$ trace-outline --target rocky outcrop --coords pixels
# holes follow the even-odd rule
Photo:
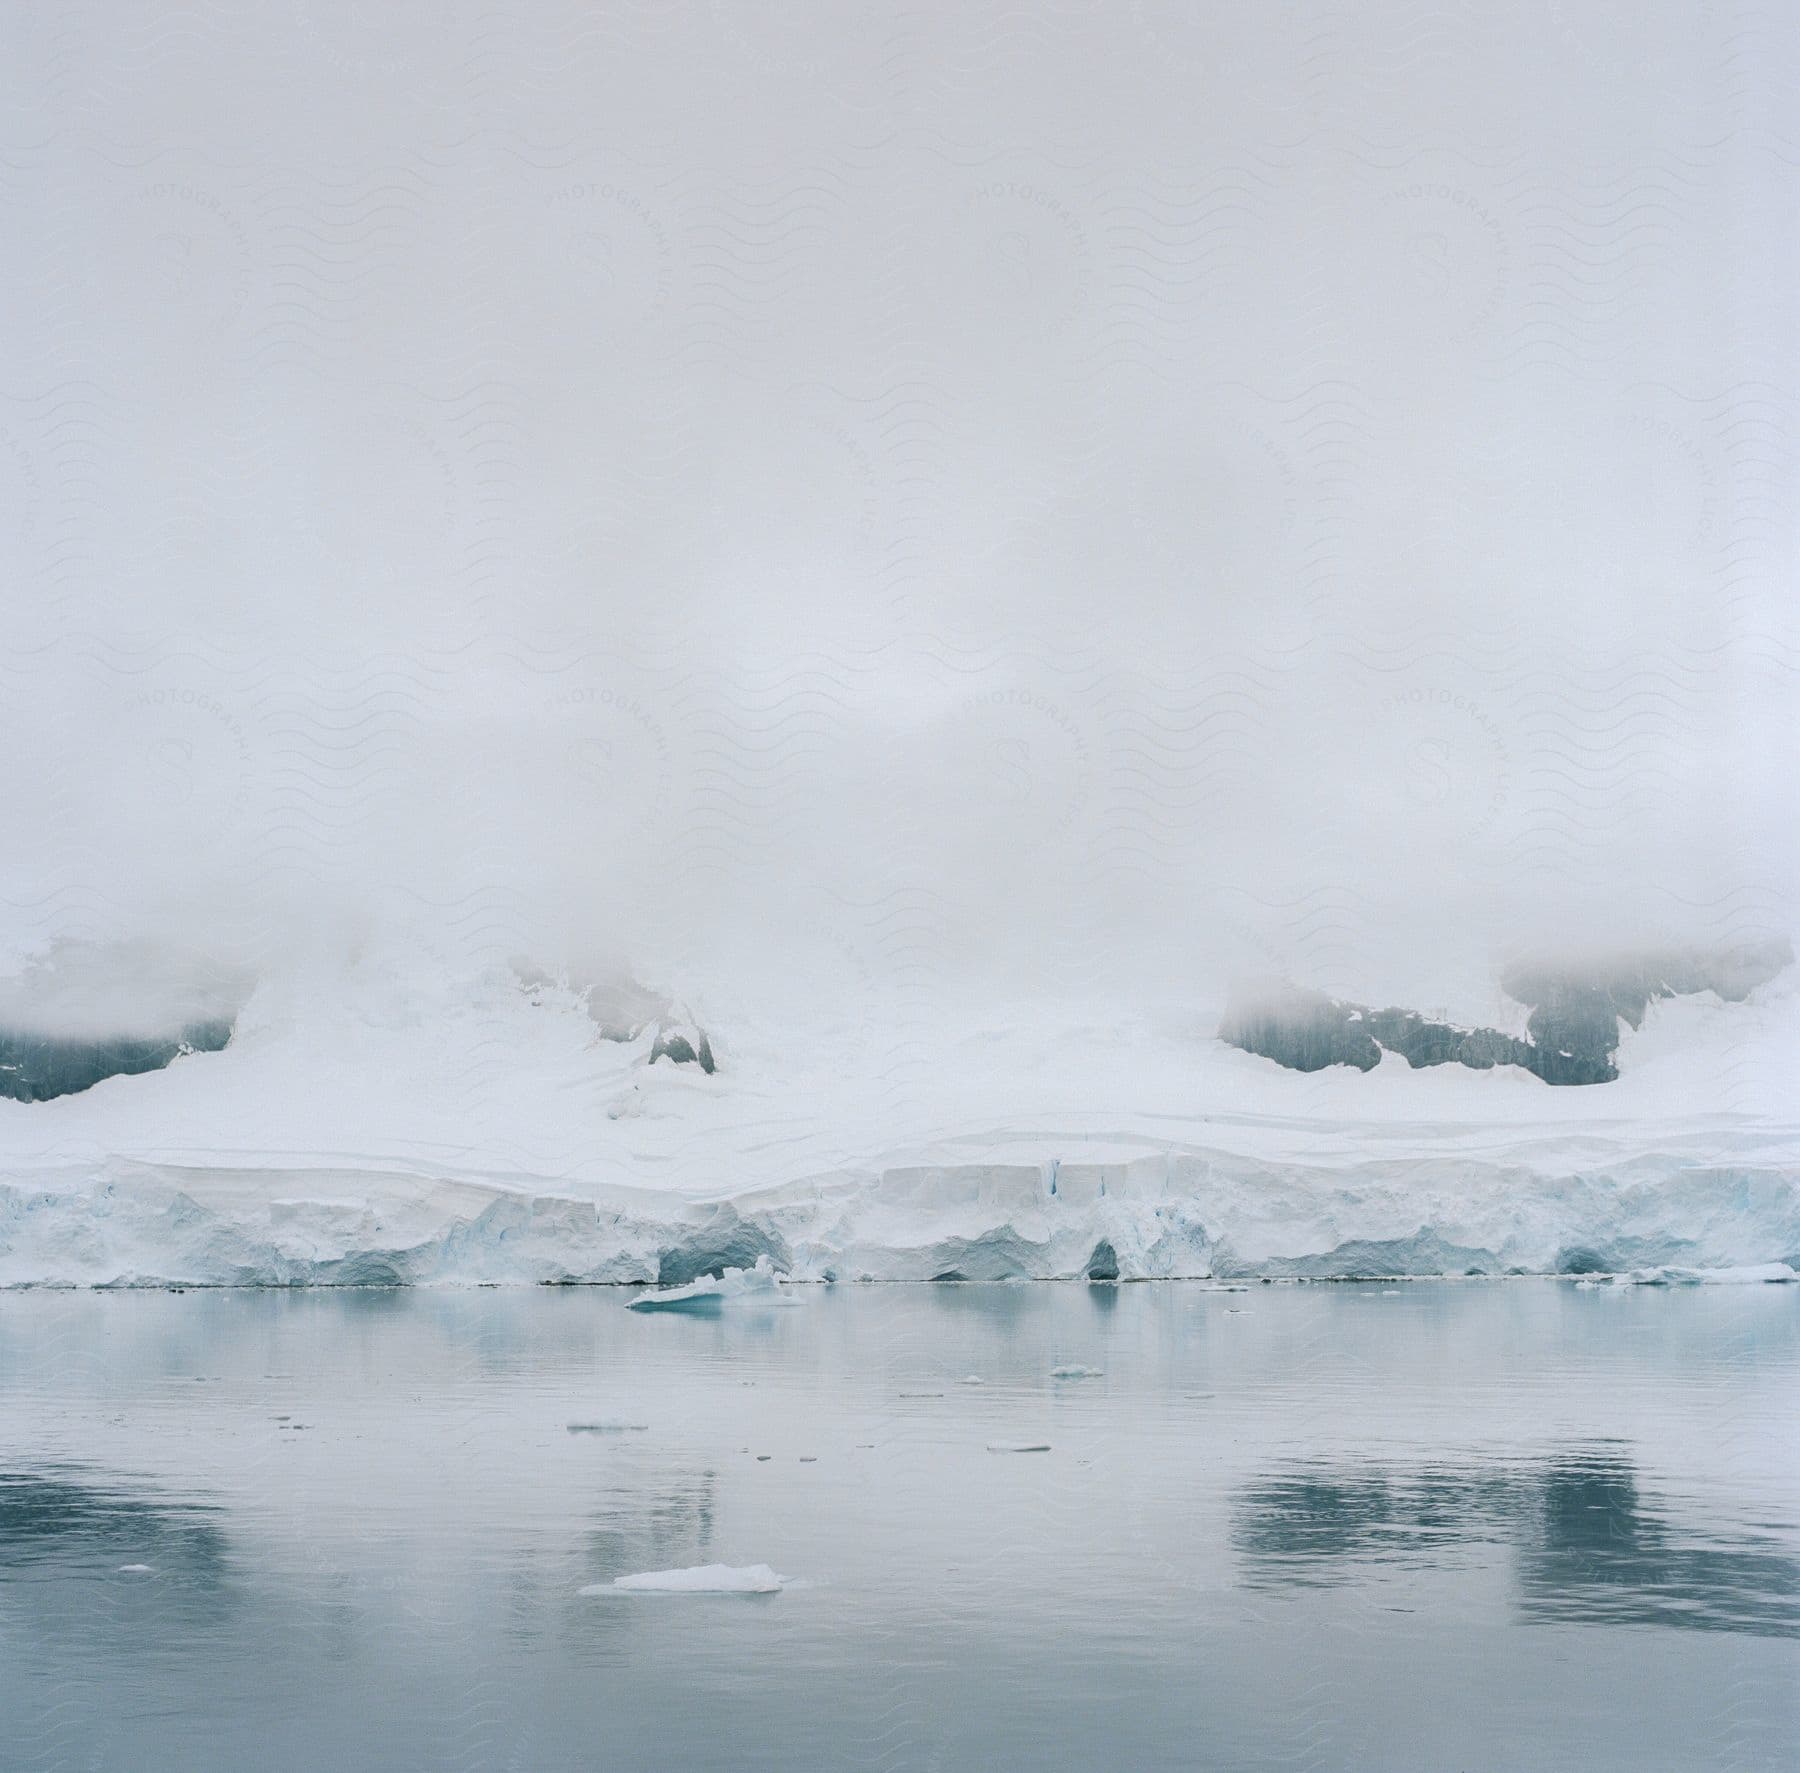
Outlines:
[[[665,1058],[676,1064],[697,1063],[704,1072],[710,1075],[715,1071],[715,1061],[709,1038],[705,1030],[694,1024],[684,1030],[665,1024],[659,1026],[651,1054],[651,1064]]]
[[[524,988],[536,992],[552,986],[572,991],[581,997],[601,1039],[626,1045],[651,1033],[650,1065],[664,1059],[674,1064],[696,1064],[709,1076],[717,1068],[709,1033],[670,996],[650,988],[621,971],[607,971],[595,976],[555,976],[526,961],[514,961],[513,968]]]
[[[160,1070],[185,1053],[221,1051],[229,1042],[235,1025],[229,1019],[217,1019],[186,1025],[171,1036],[157,1039],[129,1038],[91,1040],[50,1038],[21,1029],[0,1027],[0,1095],[22,1102],[40,1102],[83,1091],[108,1078]]]
[[[1377,1066],[1384,1051],[1400,1054],[1416,1069],[1454,1062],[1479,1071],[1506,1064],[1524,1068],[1551,1085],[1590,1085],[1615,1080],[1622,1022],[1639,1028],[1650,1001],[1710,991],[1726,1001],[1740,1001],[1792,963],[1792,946],[1782,941],[1720,951],[1681,950],[1575,965],[1519,964],[1502,974],[1502,989],[1529,1008],[1527,1040],[1486,1028],[1463,1029],[1398,1008],[1375,1009],[1284,984],[1236,990],[1218,1031],[1223,1041],[1303,1073],[1341,1064],[1367,1071]]]
[[[109,1078],[158,1071],[185,1054],[219,1051],[229,1043],[250,982],[187,956],[164,955],[138,945],[62,943],[0,985],[0,1097],[33,1104],[81,1092]]]
[[[1785,940],[1719,951],[1682,950],[1635,956],[1578,966],[1515,965],[1502,974],[1502,989],[1529,1008],[1528,1029],[1534,1046],[1567,1069],[1605,1074],[1549,1078],[1554,1082],[1607,1081],[1617,1076],[1615,1057],[1621,1037],[1620,1022],[1640,1028],[1650,1001],[1711,991],[1723,1001],[1738,1002],[1779,974],[1793,959],[1792,948]]]

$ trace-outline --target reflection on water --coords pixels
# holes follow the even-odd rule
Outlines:
[[[0,1472],[0,1574],[8,1583],[8,1602],[30,1614],[32,1629],[40,1633],[73,1632],[86,1639],[99,1628],[128,1633],[142,1627],[128,1606],[99,1614],[89,1605],[87,1584],[112,1578],[116,1594],[129,1596],[134,1583],[115,1579],[155,1577],[154,1619],[160,1632],[209,1627],[228,1618],[235,1600],[222,1511],[203,1503],[169,1501],[125,1486],[123,1480],[93,1477],[64,1468],[37,1472]]]
[[[1407,1470],[1362,1464],[1303,1461],[1244,1486],[1235,1498],[1232,1538],[1251,1584],[1304,1586],[1356,1582],[1381,1563],[1432,1563],[1473,1547],[1503,1546],[1513,1553],[1520,1608],[1530,1617],[1800,1636],[1800,1558],[1788,1551],[1796,1531],[1718,1530],[1681,1522],[1642,1495],[1633,1461],[1617,1447],[1598,1446],[1559,1452],[1494,1474],[1472,1464],[1423,1465]]]
[[[675,1479],[665,1490],[607,1498],[596,1510],[596,1522],[582,1535],[594,1582],[658,1567],[667,1568],[694,1566],[720,1561],[714,1535],[717,1482],[714,1472],[708,1470]]]
[[[1618,1454],[1554,1462],[1545,1473],[1539,1496],[1538,1534],[1525,1546],[1519,1569],[1525,1610],[1543,1618],[1663,1625],[1800,1637],[1800,1560],[1782,1548],[1795,1540],[1791,1522],[1783,1539],[1772,1532],[1710,1531],[1698,1523],[1681,1523],[1642,1498],[1632,1462]]]
[[[1580,1766],[1638,1769],[1646,1738],[1671,1767],[1786,1767],[1800,1722],[1800,1484],[1792,1402],[1800,1369],[1800,1312],[1774,1291],[1601,1298],[1550,1286],[1212,1289],[1170,1286],[819,1289],[794,1308],[686,1319],[633,1314],[610,1292],[0,1296],[0,1765],[38,1770],[669,1767],[1062,1768]],[[617,1575],[708,1562],[767,1562],[801,1582],[759,1602],[612,1595]],[[642,1430],[570,1435],[570,1422],[645,1424]],[[991,1455],[990,1443],[1049,1445],[1030,1459]]]
[[[169,1502],[83,1479],[66,1470],[36,1473],[0,1471],[0,1545],[12,1567],[94,1564],[122,1556],[192,1573],[214,1587],[221,1586],[225,1563],[223,1541],[216,1519],[217,1510],[202,1504]]]

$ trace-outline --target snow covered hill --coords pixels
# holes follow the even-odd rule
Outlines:
[[[765,1253],[795,1278],[877,1279],[1508,1273],[1737,1268],[1800,1257],[1800,1146],[1790,1080],[1800,1073],[1800,1005],[1790,977],[1735,1005],[1708,995],[1650,1004],[1640,1028],[1624,1030],[1618,1081],[1587,1090],[1554,1089],[1520,1069],[1412,1068],[1391,1052],[1369,1073],[1338,1066],[1303,1076],[1217,1040],[1218,1006],[1156,1016],[860,1000],[849,1009],[774,1015],[749,1002],[704,1005],[716,1070],[671,1062],[659,1022],[601,1035],[583,992],[497,970],[459,981],[390,953],[341,972],[263,981],[241,1009],[230,1045],[48,1102],[0,1102],[0,1285],[679,1281]]]

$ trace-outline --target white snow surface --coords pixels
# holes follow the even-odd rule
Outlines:
[[[649,1042],[604,1042],[572,994],[525,993],[501,970],[463,987],[401,964],[369,964],[329,986],[262,986],[247,1004],[230,1047],[44,1104],[0,1103],[0,1285],[691,1282],[709,1270],[768,1262],[793,1280],[1076,1278],[1109,1253],[1122,1278],[1744,1269],[1800,1256],[1800,1148],[1791,1081],[1800,1074],[1800,1020],[1792,987],[1733,1006],[1708,997],[1659,1003],[1623,1043],[1618,1083],[1556,1090],[1519,1070],[1419,1069],[1390,1054],[1375,1070],[1296,1074],[1218,1043],[1213,1009],[1160,1015],[858,1001],[854,1019],[759,1012],[757,1004],[700,1005],[720,1069],[649,1063]]]

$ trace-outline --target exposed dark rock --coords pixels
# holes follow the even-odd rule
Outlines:
[[[228,1044],[250,980],[211,966],[193,956],[167,953],[145,944],[90,945],[62,943],[0,985],[0,1096],[32,1104],[83,1091],[108,1078],[160,1070],[185,1053],[218,1051]]]
[[[1485,1070],[1504,1064],[1524,1064],[1529,1050],[1527,1043],[1492,1030],[1477,1028],[1464,1036],[1454,1056],[1458,1062],[1472,1069]]]
[[[1793,960],[1792,948],[1784,941],[1719,951],[1682,950],[1562,967],[1530,962],[1509,967],[1501,982],[1508,995],[1529,1006],[1528,1031],[1541,1060],[1529,1067],[1552,1083],[1588,1083],[1615,1079],[1621,1020],[1634,1029],[1640,1027],[1650,1001],[1711,991],[1725,1001],[1742,1001],[1752,990],[1774,978]]]
[[[221,1051],[229,1041],[235,1024],[229,1019],[192,1023],[166,1039],[121,1038],[106,1040],[52,1039],[19,1030],[0,1027],[0,1094],[21,1102],[41,1102],[85,1090],[111,1076],[139,1074],[161,1069],[185,1053]]]
[[[602,1039],[621,1044],[632,1043],[653,1030],[654,1035],[649,1064],[665,1058],[676,1064],[697,1064],[709,1075],[715,1071],[716,1063],[709,1035],[675,1000],[616,970],[598,976],[553,975],[528,960],[514,959],[512,966],[522,985],[534,992],[557,987],[573,991],[584,999],[586,1010]]]
[[[1349,1064],[1366,1071],[1380,1063],[1380,1047],[1362,1020],[1366,1013],[1358,1006],[1342,1004],[1316,992],[1286,986],[1259,991],[1254,996],[1233,998],[1220,1029],[1220,1038],[1247,1051],[1274,1059],[1288,1068],[1310,1073],[1335,1064]]]
[[[1462,1029],[1398,1008],[1375,1010],[1283,984],[1235,991],[1220,1028],[1221,1040],[1304,1073],[1343,1063],[1366,1071],[1378,1064],[1382,1050],[1401,1054],[1415,1069],[1455,1062],[1479,1071],[1506,1064],[1524,1068],[1553,1086],[1588,1085],[1616,1080],[1622,1021],[1637,1029],[1651,1000],[1710,991],[1727,1001],[1740,1001],[1792,963],[1792,947],[1784,941],[1721,951],[1680,951],[1574,966],[1518,965],[1503,974],[1502,989],[1529,1008],[1526,1040],[1486,1028]]]
[[[1711,991],[1728,1003],[1742,1001],[1755,989],[1773,979],[1793,961],[1792,945],[1783,939],[1719,950],[1672,950],[1577,964],[1516,963],[1502,975],[1502,988],[1518,1001],[1579,1022],[1608,1010],[1634,1028],[1640,1027],[1648,1004],[1656,999]]]
[[[715,1062],[709,1039],[705,1031],[696,1025],[690,1031],[693,1037],[681,1032],[672,1032],[666,1027],[659,1028],[651,1053],[651,1064],[662,1058],[667,1058],[675,1064],[698,1063],[703,1071],[709,1075],[715,1072]]]

